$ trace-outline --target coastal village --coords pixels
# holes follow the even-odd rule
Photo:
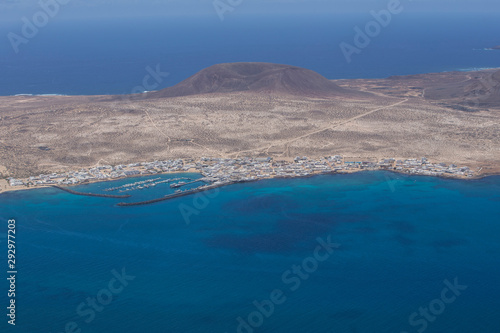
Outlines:
[[[220,186],[231,183],[283,177],[302,177],[319,174],[334,173],[347,173],[365,170],[388,170],[410,174],[432,176],[445,176],[457,178],[470,178],[475,175],[469,167],[460,167],[454,164],[432,163],[426,158],[398,160],[393,158],[383,159],[377,162],[361,161],[354,161],[339,155],[327,157],[313,159],[306,157],[297,157],[291,161],[277,160],[271,157],[253,158],[248,157],[232,159],[226,158],[214,158],[204,157],[199,160],[189,159],[180,159],[161,161],[134,163],[126,165],[105,165],[86,168],[71,172],[44,174],[23,179],[8,178],[8,185],[12,189],[16,189],[51,186],[57,185],[64,186],[81,184],[100,181],[113,180],[126,177],[152,175],[164,173],[197,172],[203,175],[203,181],[215,186]],[[7,186],[1,190],[8,190]]]

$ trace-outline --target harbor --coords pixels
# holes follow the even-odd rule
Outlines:
[[[165,197],[138,202],[126,203],[122,202],[117,204],[117,206],[125,207],[128,206],[135,206],[146,205],[164,201],[185,196],[217,188],[218,187],[229,185],[235,182],[227,182],[229,183],[224,183],[207,185],[203,185],[196,188],[183,191],[179,190],[174,193],[163,196]]]
[[[116,191],[123,192],[135,190],[140,189],[138,190],[145,189],[150,187],[154,187],[160,184],[169,183],[177,181],[188,181],[192,179],[190,178],[179,178],[160,180],[163,178],[160,177],[156,178],[142,181],[138,181],[133,183],[126,184],[116,187],[108,188],[103,191]]]
[[[216,185],[265,179],[303,177],[331,173],[348,173],[367,170],[385,170],[414,175],[433,176],[467,179],[477,177],[481,172],[481,168],[473,170],[469,167],[430,161],[426,158],[398,159],[394,158],[361,160],[340,155],[334,155],[318,158],[311,158],[304,156],[298,156],[293,159],[276,159],[272,157],[259,157],[223,158],[203,157],[198,160],[186,159],[133,163],[126,165],[102,165],[76,171],[38,175],[23,179],[7,178],[9,190],[17,190],[53,186],[57,187],[84,184],[137,177],[154,176],[152,179],[139,180],[118,186],[103,189],[107,192],[125,193],[140,190],[145,190],[163,184],[170,184],[170,189],[178,189],[200,182]],[[129,196],[97,194],[92,196],[123,198]],[[173,174],[175,178],[163,178],[169,174]],[[197,179],[193,174],[201,174],[202,178]],[[182,173],[190,173],[183,177]]]

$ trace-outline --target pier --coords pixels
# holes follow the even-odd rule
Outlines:
[[[196,183],[202,181],[206,181],[202,178],[189,182],[185,183],[186,182],[181,182],[173,184],[170,185],[171,188],[179,188],[179,187],[188,185]]]
[[[100,194],[86,193],[74,191],[70,189],[55,185],[51,186],[53,187],[61,190],[75,195],[86,196],[96,197],[111,198],[128,198],[131,196],[129,195],[114,195]]]

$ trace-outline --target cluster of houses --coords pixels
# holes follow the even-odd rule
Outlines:
[[[404,161],[399,160],[394,162],[394,170],[401,171],[406,171],[413,174],[418,174],[434,176],[452,175],[466,177],[472,177],[474,172],[467,167],[459,167],[455,164],[447,165],[444,163],[433,164],[429,162],[425,157],[421,159],[408,159]]]
[[[33,176],[23,180],[12,178],[8,179],[10,186],[72,185],[95,181],[108,180],[132,176],[193,171],[199,172],[209,179],[216,183],[222,183],[236,181],[247,181],[278,177],[298,177],[331,172],[348,172],[365,169],[370,170],[384,169],[417,174],[437,176],[450,175],[464,177],[473,177],[473,172],[467,167],[459,167],[453,164],[449,165],[442,163],[434,164],[429,162],[427,158],[399,160],[393,159],[384,159],[378,162],[356,161],[349,160],[339,155],[315,159],[311,159],[307,157],[296,157],[293,162],[276,160],[270,157],[258,158],[245,157],[236,159],[203,157],[198,161],[191,159],[182,159],[137,163],[113,166],[109,165],[99,166],[72,172],[45,174],[37,176]]]
[[[61,173],[43,174],[36,176],[32,176],[24,180],[12,178],[8,178],[9,186],[34,186],[59,185],[71,185],[103,180],[108,180],[126,177],[142,175],[155,174],[165,172],[180,172],[188,170],[182,158],[177,160],[148,162],[114,166],[106,165],[70,172]]]
[[[239,159],[203,158],[201,168],[197,163],[197,167],[205,177],[213,178],[224,181],[252,180],[279,177],[298,177],[324,173],[336,172],[340,173],[349,172],[360,170],[377,170],[384,169],[423,175],[442,176],[451,175],[463,177],[473,177],[473,172],[467,167],[459,167],[453,164],[447,165],[443,163],[435,164],[430,163],[426,158],[401,160],[389,159],[385,159],[378,162],[356,161],[350,161],[339,155],[317,159],[310,159],[307,157],[296,157],[293,162],[279,161],[274,161],[270,158],[260,159],[245,158]]]

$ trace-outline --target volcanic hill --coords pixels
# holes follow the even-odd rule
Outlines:
[[[267,63],[226,63],[212,66],[204,69],[194,75],[174,86],[159,91],[148,93],[148,98],[160,98],[219,93],[243,92],[282,95],[291,95],[303,97],[320,98],[342,97],[347,98],[365,98],[368,94],[343,88],[312,70],[286,65]]]

